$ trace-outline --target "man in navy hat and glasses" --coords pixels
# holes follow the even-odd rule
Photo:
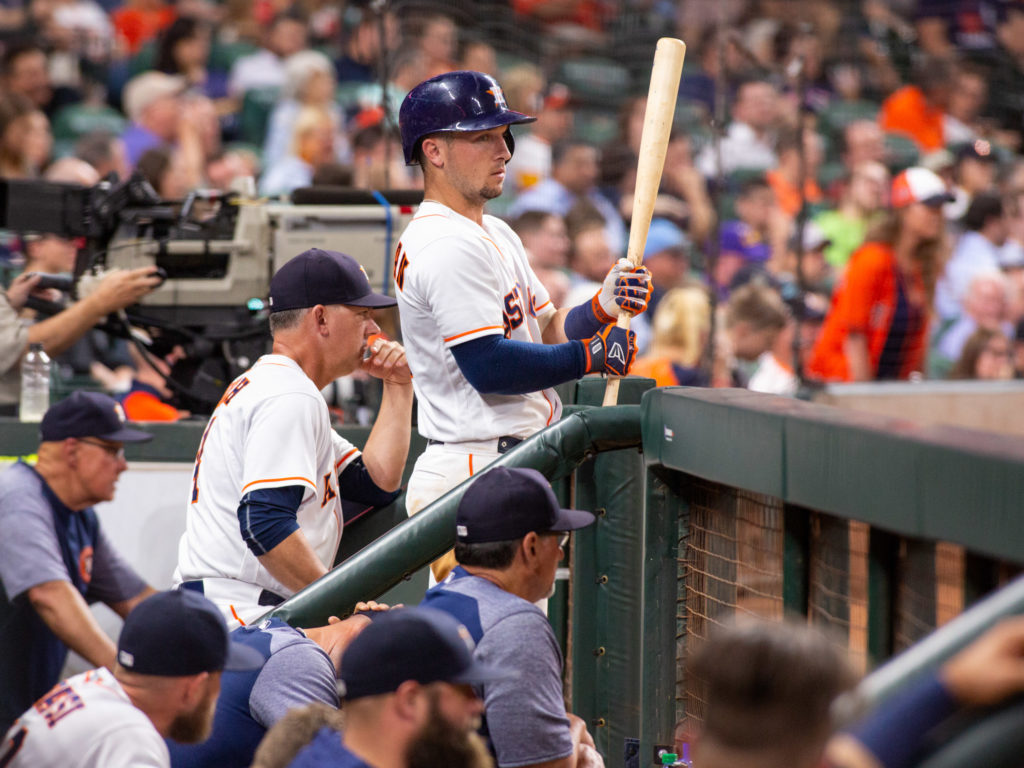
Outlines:
[[[19,714],[59,681],[69,647],[95,666],[111,666],[116,649],[88,609],[88,603],[103,602],[123,617],[153,591],[109,542],[100,525],[92,505],[113,499],[118,476],[127,468],[123,444],[151,440],[150,434],[124,426],[125,416],[118,402],[100,393],[79,391],[50,407],[40,424],[41,442],[35,467],[20,461],[0,475],[0,580],[4,593],[0,608],[0,730],[5,731]]]
[[[342,656],[339,689],[344,700],[345,726],[343,734],[324,727],[290,764],[291,768],[437,768],[473,768],[487,754],[475,733],[484,707],[474,689],[503,680],[511,681],[515,673],[498,665],[485,664],[473,656],[474,644],[467,629],[446,613],[428,607],[401,608],[379,615],[352,641]]]
[[[596,520],[590,512],[561,508],[546,479],[535,469],[496,467],[480,475],[464,494],[457,509],[455,557],[459,564],[444,581],[428,591],[422,604],[448,612],[466,626],[476,643],[476,657],[516,671],[519,681],[490,681],[480,686],[485,707],[483,731],[499,766],[546,766],[568,768],[604,765],[582,720],[564,709],[561,653],[550,624],[535,602],[553,595],[556,571],[571,531],[588,526]]]
[[[223,671],[257,667],[263,660],[256,650],[230,641],[226,623],[214,605],[200,595],[185,591],[169,591],[148,597],[127,617],[119,639],[116,662],[64,680],[44,695],[13,724],[0,748],[0,764],[8,768],[36,768],[40,766],[61,766],[65,768],[169,768],[170,761],[164,737],[188,743],[202,741],[209,735]]]
[[[333,564],[342,533],[342,499],[380,507],[396,498],[409,447],[413,392],[404,350],[396,343],[370,337],[380,331],[374,319],[374,310],[394,306],[396,300],[373,292],[363,268],[349,255],[313,248],[298,255],[279,269],[270,282],[270,326],[274,348],[228,387],[212,415],[198,446],[175,579],[176,584],[203,594],[219,606],[232,628],[248,623],[327,572]],[[334,432],[321,390],[333,380],[358,370],[383,380],[383,396],[377,420],[362,452]]]

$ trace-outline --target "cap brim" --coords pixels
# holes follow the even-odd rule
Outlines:
[[[228,655],[225,663],[224,670],[229,671],[243,671],[256,669],[261,667],[265,661],[264,655],[254,648],[232,641],[230,641]]]
[[[489,129],[504,126],[536,122],[537,118],[512,110],[506,110],[498,115],[489,114],[474,118],[459,121],[453,125],[438,132],[464,132]]]
[[[517,678],[518,674],[515,670],[503,668],[480,662],[474,659],[471,666],[461,674],[447,680],[447,682],[473,685],[508,680]]]
[[[375,293],[371,293],[357,299],[345,301],[344,304],[352,306],[357,306],[373,308],[385,308],[397,305],[397,299],[381,294]]]
[[[955,201],[955,197],[949,193],[940,193],[928,197],[920,201],[923,204],[927,206],[938,206],[953,202]]]
[[[560,509],[554,521],[549,530],[556,531],[570,531],[580,529],[588,526],[594,523],[596,519],[594,515],[588,511],[573,509]]]
[[[125,427],[121,429],[111,433],[95,436],[103,440],[116,441],[126,443],[136,443],[147,442],[153,439],[153,435],[149,433]]]

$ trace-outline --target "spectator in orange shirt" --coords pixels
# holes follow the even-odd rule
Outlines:
[[[144,44],[157,37],[159,33],[170,25],[176,17],[175,9],[159,0],[130,0],[113,12],[112,17],[116,32],[124,41],[131,56],[137,54]]]
[[[879,123],[884,130],[905,135],[914,140],[923,152],[933,151],[944,147],[946,143],[944,123],[946,109],[950,98],[951,88],[956,72],[956,66],[950,59],[935,58],[923,61],[916,77],[917,83],[905,86],[892,94],[883,102],[879,117]]]
[[[776,149],[779,160],[776,168],[766,173],[766,178],[775,195],[777,207],[787,216],[794,219],[799,212],[802,203],[815,204],[822,200],[822,193],[816,178],[824,155],[821,137],[813,131],[805,131],[803,138],[803,157],[805,178],[803,199],[798,188],[801,175],[801,139],[799,130],[790,130],[780,136]]]
[[[175,421],[191,414],[186,411],[180,411],[170,403],[172,393],[167,383],[167,379],[174,364],[185,357],[184,350],[178,344],[171,347],[163,339],[157,338],[149,355],[143,355],[133,344],[128,346],[136,370],[128,392],[118,395],[127,419],[140,422],[164,422]]]
[[[853,254],[841,284],[834,293],[831,307],[808,364],[808,374],[829,381],[861,381],[881,379],[907,379],[914,372],[923,371],[928,329],[928,316],[941,263],[945,224],[941,206],[952,198],[945,184],[935,173],[916,166],[903,172],[893,180],[891,195],[892,214],[867,236],[867,242]]]

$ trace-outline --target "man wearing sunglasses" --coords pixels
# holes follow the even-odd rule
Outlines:
[[[101,528],[92,505],[113,499],[118,476],[127,468],[122,445],[152,439],[150,434],[124,426],[124,412],[114,399],[100,393],[79,391],[49,408],[40,425],[41,442],[35,467],[20,461],[0,474],[0,583],[4,590],[0,605],[0,708],[0,732],[5,731],[17,716],[59,681],[69,647],[95,666],[113,668],[116,649],[88,610],[88,603],[103,602],[123,617],[154,591],[113,547]]]
[[[482,730],[499,766],[545,766],[551,768],[590,768],[604,765],[584,722],[564,709],[561,653],[548,619],[534,603],[553,595],[556,572],[571,531],[594,523],[593,513],[561,508],[545,477],[534,469],[495,467],[479,475],[463,496],[457,508],[455,557],[459,564],[445,580],[427,592],[423,605],[449,612],[466,627],[476,643],[475,658],[515,671],[517,678],[486,683],[477,687],[485,709]]]

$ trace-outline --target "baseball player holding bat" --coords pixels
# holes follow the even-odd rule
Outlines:
[[[274,349],[229,386],[209,420],[197,453],[175,579],[176,586],[201,592],[221,609],[231,627],[245,624],[324,574],[332,566],[342,532],[342,498],[380,507],[395,499],[408,452],[413,394],[403,348],[397,343],[369,338],[380,331],[373,318],[373,309],[395,305],[393,298],[373,293],[362,267],[348,255],[313,248],[297,256],[279,269],[270,284],[270,323]],[[332,430],[321,388],[358,368],[384,381],[383,399],[377,419],[362,453]]]
[[[484,204],[502,193],[506,164],[515,150],[510,125],[532,122],[535,118],[509,109],[497,80],[483,73],[456,70],[427,80],[411,90],[400,107],[400,128],[406,163],[422,166],[425,199],[399,241],[395,257],[395,281],[402,331],[419,406],[419,428],[429,445],[417,461],[407,489],[407,508],[411,515],[475,473],[523,439],[559,419],[562,405],[552,387],[593,372],[626,375],[635,355],[634,333],[614,326],[620,308],[636,314],[645,311],[652,286],[648,271],[619,260],[591,301],[570,309],[556,309],[530,266],[520,240],[503,220],[484,214]],[[437,561],[433,574],[440,580],[451,566]]]

